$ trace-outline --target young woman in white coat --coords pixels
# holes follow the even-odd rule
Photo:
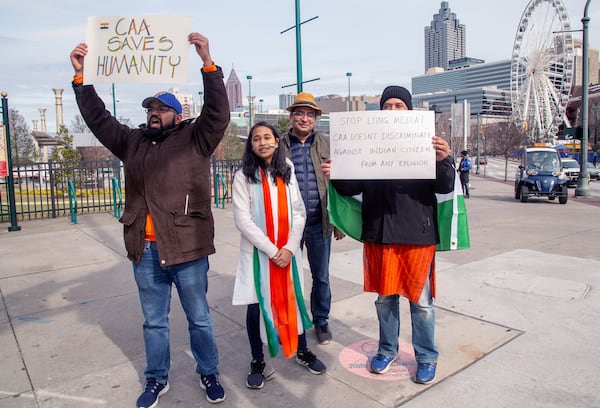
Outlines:
[[[311,327],[312,323],[305,306],[303,292],[303,272],[300,245],[306,217],[303,201],[294,174],[292,162],[287,159],[283,150],[279,148],[280,137],[275,128],[267,122],[258,122],[251,129],[247,140],[242,167],[235,174],[233,185],[233,204],[235,225],[241,233],[240,254],[234,289],[233,305],[247,305],[246,324],[252,357],[246,384],[248,388],[262,388],[271,373],[266,369],[263,350],[263,339],[267,346],[271,357],[276,356],[280,345],[287,359],[295,355],[296,361],[314,374],[323,374],[327,368],[309,349],[306,341],[305,330]]]

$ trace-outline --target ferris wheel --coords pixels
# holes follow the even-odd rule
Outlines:
[[[562,0],[531,0],[524,11],[519,23],[514,42],[511,67],[511,100],[513,112],[513,120],[528,136],[531,141],[550,141],[554,139],[560,124],[567,121],[565,114],[566,105],[569,99],[573,78],[573,41],[568,14]]]

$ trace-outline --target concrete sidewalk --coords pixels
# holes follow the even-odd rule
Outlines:
[[[210,258],[209,300],[220,356],[221,381],[228,395],[221,407],[430,407],[600,407],[599,355],[600,331],[596,325],[600,308],[600,210],[597,199],[573,199],[566,205],[542,199],[521,203],[513,198],[512,185],[474,176],[471,197],[467,202],[472,246],[471,250],[438,253],[437,343],[440,349],[438,380],[430,386],[416,385],[410,380],[415,368],[410,341],[410,323],[406,303],[402,303],[401,358],[386,375],[374,376],[365,369],[369,357],[377,350],[378,328],[372,294],[362,292],[361,245],[349,239],[334,242],[331,267],[333,298],[331,322],[334,342],[324,347],[317,344],[312,330],[308,332],[309,346],[328,366],[327,374],[318,377],[281,355],[266,362],[276,369],[276,377],[261,390],[249,390],[244,386],[251,356],[245,330],[245,308],[230,306],[238,254],[239,232],[234,228],[231,207],[215,210],[217,253]],[[79,215],[79,224],[73,225],[68,218],[23,222],[21,232],[7,232],[6,223],[0,232],[0,345],[0,407],[133,407],[143,384],[144,355],[141,312],[129,261],[125,258],[121,225],[109,214]],[[188,346],[187,324],[174,290],[171,318],[171,390],[160,399],[160,407],[210,407],[200,387]]]

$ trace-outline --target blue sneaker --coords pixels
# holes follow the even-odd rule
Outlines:
[[[137,408],[153,408],[158,407],[159,397],[164,394],[169,390],[169,386],[168,382],[164,384],[157,382],[156,378],[148,378],[146,384],[142,393],[139,397],[136,404]]]
[[[379,353],[372,358],[369,370],[373,373],[378,374],[382,374],[388,371],[391,365],[396,359],[396,357],[391,358]]]
[[[436,376],[436,369],[437,365],[436,361],[431,363],[417,363],[417,370],[415,378],[415,382],[421,384],[430,384],[435,380]]]
[[[219,381],[218,377],[213,374],[208,375],[201,375],[201,379],[200,383],[201,387],[206,390],[206,398],[208,402],[213,403],[219,403],[225,400],[225,392]]]

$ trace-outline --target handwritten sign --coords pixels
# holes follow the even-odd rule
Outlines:
[[[176,16],[112,16],[110,17],[88,17],[87,34],[88,53],[85,59],[84,70],[84,83],[89,84],[124,82],[151,83],[186,83],[188,68],[189,46],[187,38],[192,29],[192,18]]]
[[[330,132],[331,156],[334,160],[331,170],[331,179],[434,179],[436,175],[435,162],[435,151],[432,145],[432,138],[435,132],[434,113],[430,111],[363,111],[361,112],[339,112],[330,114]]]

